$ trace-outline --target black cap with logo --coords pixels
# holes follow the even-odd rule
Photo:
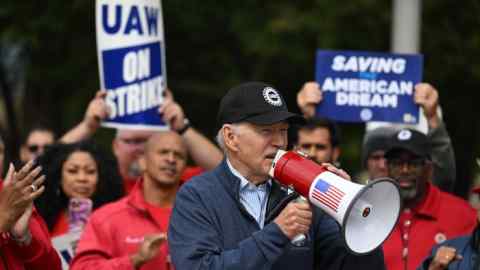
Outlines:
[[[430,146],[428,138],[425,134],[416,130],[410,129],[401,129],[394,133],[390,136],[388,149],[386,151],[385,156],[387,159],[393,151],[402,149],[410,152],[420,157],[429,158],[430,156]]]
[[[263,125],[275,124],[282,121],[297,122],[304,122],[303,117],[293,113],[289,112],[284,99],[280,93],[274,87],[262,82],[249,82],[237,86],[230,89],[222,99],[220,105],[217,120],[219,127],[227,123],[249,122],[254,124]]]

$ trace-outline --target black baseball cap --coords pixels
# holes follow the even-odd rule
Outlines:
[[[231,88],[221,100],[217,117],[217,121],[220,128],[227,123],[249,122],[254,124],[263,125],[268,125],[277,123],[283,121],[287,121],[291,123],[303,123],[304,119],[302,116],[289,112],[284,99],[280,92],[272,86],[262,82],[247,82]]]
[[[430,146],[428,138],[425,134],[419,131],[412,129],[400,129],[392,134],[389,139],[388,147],[385,153],[385,157],[388,158],[396,150],[406,150],[420,157],[426,158],[430,158]]]

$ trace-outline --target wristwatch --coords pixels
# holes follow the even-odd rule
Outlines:
[[[188,118],[184,118],[184,126],[180,129],[176,131],[179,135],[183,135],[191,126],[190,122]]]

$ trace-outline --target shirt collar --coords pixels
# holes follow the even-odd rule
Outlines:
[[[235,169],[227,158],[226,160],[228,168],[232,173],[234,175],[238,178],[240,179],[240,185],[239,190],[242,190],[247,188],[250,186],[255,186],[249,181]],[[257,186],[260,188],[266,188],[271,186],[272,181],[271,179],[267,179],[269,180],[263,184]]]
[[[417,206],[413,208],[413,211],[420,215],[422,215],[435,219],[438,217],[439,204],[438,200],[439,200],[440,193],[439,189],[432,185],[431,183],[427,182],[426,185],[425,193],[425,197],[423,199]]]

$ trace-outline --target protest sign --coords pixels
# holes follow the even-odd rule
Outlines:
[[[165,49],[162,12],[160,0],[96,0],[96,22],[97,46],[101,88],[107,90],[106,102],[110,110],[109,118],[102,125],[109,127],[135,129],[166,129],[167,127],[158,113],[158,108],[163,100],[163,92],[166,86]]]
[[[351,122],[383,121],[390,122],[414,124],[418,122],[419,108],[414,102],[414,86],[421,81],[422,75],[423,59],[421,55],[396,54],[353,51],[340,51],[318,50],[316,58],[316,80],[319,84],[323,94],[323,100],[317,107],[316,114],[338,121]]]
[[[68,270],[72,259],[73,259],[74,253],[74,246],[78,240],[79,239],[75,235],[69,234],[68,233],[63,235],[55,237],[52,238],[52,243],[54,247],[59,254],[59,256],[61,259],[62,265],[62,269],[64,270]]]

